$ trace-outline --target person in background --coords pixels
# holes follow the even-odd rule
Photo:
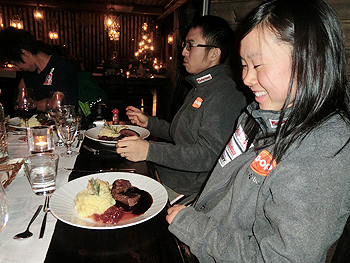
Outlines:
[[[237,129],[213,171],[195,205],[191,207],[176,205],[168,209],[167,220],[170,224],[169,230],[190,247],[191,252],[202,262],[325,262],[327,250],[340,237],[350,212],[350,177],[349,173],[350,143],[349,83],[347,79],[346,60],[342,30],[334,12],[326,0],[267,0],[252,11],[243,25],[243,34],[239,38],[243,82],[255,94],[255,100],[240,117]]]
[[[169,142],[159,142],[143,140],[136,136],[124,138],[118,141],[116,152],[130,161],[138,161],[145,160],[155,163],[162,183],[166,186],[171,200],[180,195],[184,195],[190,199],[197,195],[229,139],[232,134],[236,120],[246,105],[246,101],[244,95],[236,89],[236,83],[225,74],[225,68],[224,63],[230,53],[230,49],[233,38],[233,32],[228,23],[224,19],[214,16],[203,16],[193,23],[182,45],[183,49],[182,54],[184,58],[183,64],[190,75],[185,78],[193,87],[186,96],[184,102],[171,123],[161,120],[156,117],[143,114],[140,109],[130,106],[126,108],[126,113],[132,123],[149,129],[151,134]]]
[[[27,31],[10,27],[0,31],[0,61],[7,62],[15,65],[19,70],[23,71],[23,78],[20,80],[18,88],[33,88],[37,101],[37,110],[39,111],[46,112],[47,99],[50,92],[53,91],[61,91],[67,93],[71,104],[77,106],[78,104],[78,84],[75,69],[70,61],[59,56],[54,52],[47,51],[47,53],[40,49],[43,45],[36,41],[33,35]]]

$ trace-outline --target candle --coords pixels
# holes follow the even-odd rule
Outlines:
[[[53,136],[52,127],[44,126],[40,126],[42,127],[36,127],[28,128],[28,143],[29,151],[32,153],[45,152],[52,152],[54,149]]]

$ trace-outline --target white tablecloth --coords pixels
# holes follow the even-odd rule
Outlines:
[[[40,204],[44,204],[45,196],[36,196],[31,189],[28,181],[25,176],[22,168],[18,173],[16,177],[10,185],[4,190],[7,196],[9,208],[9,219],[7,225],[0,234],[0,263],[11,263],[18,262],[35,263],[44,262],[47,251],[51,240],[55,225],[57,220],[49,213],[47,217],[47,223],[45,233],[43,238],[39,240],[39,234],[44,214],[42,211],[31,226],[29,230],[33,233],[32,237],[22,240],[17,240],[13,239],[14,235],[25,230],[30,220]],[[27,143],[18,141],[19,135],[15,135],[9,131],[9,151],[10,159],[21,158],[29,155]],[[60,157],[57,179],[57,189],[67,182],[70,171],[63,168],[73,168],[76,157]],[[54,153],[59,154],[65,152],[66,147],[56,147]],[[80,151],[74,145],[74,151]]]

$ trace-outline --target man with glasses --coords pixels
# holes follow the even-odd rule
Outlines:
[[[193,87],[186,96],[183,104],[173,119],[172,124],[154,117],[145,115],[138,109],[131,106],[127,107],[127,114],[132,123],[145,127],[150,130],[153,135],[170,142],[168,143],[142,140],[137,137],[128,137],[118,141],[117,152],[130,161],[137,161],[146,160],[155,163],[160,179],[167,189],[170,201],[179,196],[185,197],[180,203],[191,200],[200,190],[222,151],[226,145],[233,131],[236,120],[245,106],[246,101],[242,93],[237,91],[235,82],[225,74],[225,68],[223,64],[229,55],[230,49],[233,45],[233,32],[229,25],[224,19],[214,16],[203,16],[192,24],[183,44],[182,54],[184,58],[183,64],[190,75],[185,78]]]

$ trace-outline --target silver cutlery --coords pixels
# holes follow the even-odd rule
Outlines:
[[[50,196],[46,196],[43,210],[45,213],[42,223],[40,231],[39,238],[40,240],[44,235],[46,225],[47,215],[47,214],[50,210],[49,206]]]
[[[89,151],[95,154],[99,154],[103,152],[110,153],[116,153],[116,151],[115,150],[107,149],[95,149],[86,145],[83,145],[83,149],[84,148]]]
[[[22,239],[30,237],[34,234],[33,233],[29,231],[29,229],[31,225],[39,214],[43,206],[44,205],[39,205],[39,206],[35,213],[31,219],[28,225],[26,230],[23,232],[18,234],[13,237],[15,239]]]
[[[78,138],[78,142],[76,146],[76,148],[78,148],[81,142],[84,138],[84,134],[79,132]]]
[[[86,170],[70,168],[65,168],[63,169],[68,170],[74,172],[91,173],[109,172],[126,172],[135,173],[136,171],[136,169],[130,168],[112,168],[108,169],[90,170]]]

